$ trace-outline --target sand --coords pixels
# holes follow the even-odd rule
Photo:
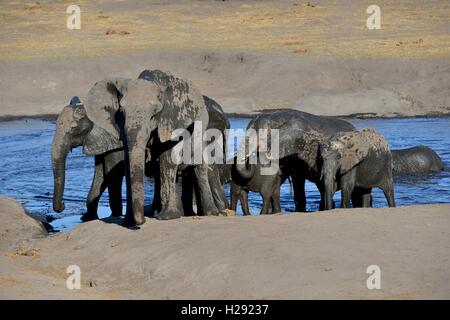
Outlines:
[[[229,114],[253,115],[264,110],[291,108],[323,115],[381,117],[445,115],[450,114],[450,48],[449,1],[376,1],[382,11],[382,30],[369,30],[365,27],[367,3],[357,1],[309,1],[279,0],[275,1],[151,0],[77,0],[82,16],[81,30],[67,30],[65,12],[72,0],[49,0],[37,2],[6,0],[0,2],[0,120],[13,117],[56,115],[75,94],[83,98],[95,82],[107,77],[136,77],[145,68],[157,68],[191,80],[202,92],[218,101]],[[395,299],[450,298],[449,219],[450,205],[411,206],[392,209],[361,209],[269,216],[184,218],[172,221],[149,220],[140,230],[130,231],[111,221],[96,221],[83,224],[68,233],[47,236],[41,224],[28,216],[15,200],[0,197],[0,298],[109,299],[150,298],[254,299],[327,298]],[[74,264],[81,268],[82,289],[73,291],[66,289],[67,267]],[[381,268],[382,290],[367,290],[368,265],[377,265]]]
[[[37,299],[53,298],[60,299],[268,299],[450,299],[450,205],[423,205],[410,207],[367,209],[341,209],[317,213],[297,213],[265,216],[189,217],[168,221],[149,220],[138,230],[130,230],[118,225],[116,221],[93,221],[78,226],[69,232],[43,237],[35,234],[35,226],[30,226],[6,241],[2,241],[0,252],[0,298]],[[2,222],[2,238],[5,229],[30,219],[12,199],[0,198],[0,218]],[[81,268],[81,290],[66,289],[67,267],[75,264]],[[366,281],[369,276],[366,272],[369,265],[378,265],[381,271],[381,290],[367,290]]]
[[[202,1],[194,0],[148,1],[126,0],[78,1],[82,14],[82,30],[66,30],[64,9],[73,2],[48,0],[39,4],[3,0],[0,6],[0,92],[0,117],[58,114],[74,94],[83,97],[95,82],[107,77],[136,77],[144,68],[158,68],[192,80],[201,91],[221,103],[227,113],[254,114],[267,109],[292,108],[325,115],[404,116],[429,115],[448,115],[450,111],[450,37],[448,19],[449,1],[435,1],[425,4],[419,0],[393,2],[381,0],[376,3],[382,8],[382,30],[368,30],[365,26],[367,4],[355,1],[338,2],[328,0],[309,2],[285,0],[275,1]]]

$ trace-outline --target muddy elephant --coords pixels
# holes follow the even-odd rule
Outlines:
[[[53,207],[56,212],[62,212],[64,208],[63,198],[65,179],[65,165],[67,154],[71,149],[82,146],[92,124],[87,118],[85,110],[78,97],[74,97],[68,106],[63,109],[58,118],[57,127],[52,150],[53,154],[52,159],[54,171],[54,180]],[[122,185],[125,174],[124,163],[124,154],[122,149],[117,149],[95,156],[95,165],[93,178],[86,202],[86,211],[80,219],[85,222],[98,219],[98,203],[103,192],[108,188],[111,216],[122,216]],[[195,175],[193,170],[180,170],[183,183],[181,198],[185,215],[191,215],[195,214],[192,207],[192,192],[194,188]],[[146,166],[146,175],[157,178],[156,169],[159,173],[159,162],[156,168],[154,163],[148,162]],[[215,194],[214,199],[219,198],[221,202],[216,204],[228,209],[228,202],[220,188]],[[208,170],[208,178],[210,183],[215,182],[219,173],[214,166],[212,170]],[[155,188],[156,201],[160,200],[158,189]],[[198,188],[195,188],[197,198],[198,208],[201,201],[198,197]],[[154,216],[153,212],[149,212],[150,216]],[[66,144],[60,144],[61,139]],[[65,125],[70,121],[71,125]],[[159,201],[158,211],[161,205]],[[210,108],[207,104],[209,113]],[[159,181],[155,182],[159,185]]]
[[[75,114],[74,119],[86,118],[85,125],[81,126],[82,130],[88,132],[82,141],[74,141],[79,145],[83,145],[84,154],[97,156],[107,154],[113,151],[124,150],[125,172],[127,187],[127,215],[125,221],[125,225],[144,224],[144,167],[147,145],[152,135],[156,135],[158,139],[167,148],[159,156],[168,164],[161,172],[161,189],[162,209],[157,218],[164,219],[178,218],[182,212],[180,202],[175,189],[175,179],[178,166],[170,161],[171,150],[179,141],[172,141],[172,132],[176,129],[194,128],[200,124],[205,129],[208,124],[208,115],[203,98],[187,81],[172,77],[170,85],[163,88],[151,81],[140,79],[108,79],[97,82],[88,93],[85,104],[85,112],[75,109],[67,112]],[[53,145],[55,188],[56,193],[63,190],[65,157],[72,146],[69,145],[65,136],[61,135],[54,138]],[[209,184],[206,164],[202,163],[195,167],[195,171],[205,212],[218,214],[218,210],[214,203]],[[60,116],[58,122],[65,126],[74,126],[66,116]],[[60,211],[63,207],[62,202],[56,201],[55,210]]]
[[[307,179],[315,183],[321,194],[322,199],[320,207],[324,209],[324,189],[320,179],[320,172],[315,163],[317,156],[318,148],[311,148],[309,143],[305,143],[305,133],[312,132],[316,132],[324,136],[329,136],[342,131],[350,131],[355,130],[354,126],[348,122],[334,117],[319,116],[296,110],[287,109],[269,113],[261,114],[250,122],[247,127],[247,130],[252,129],[258,130],[263,129],[277,129],[279,138],[279,163],[280,169],[288,175],[291,175],[294,193],[295,210],[301,212],[306,212],[306,206],[305,181]],[[236,165],[236,169],[239,174],[244,177],[250,175],[251,167],[242,162]],[[245,156],[249,157],[249,138],[247,134],[240,148],[245,148]],[[305,161],[305,157],[314,159],[314,167],[311,162]],[[271,150],[270,138],[266,149]],[[260,152],[261,146],[257,145],[256,152]],[[303,159],[298,156],[300,151],[302,151]]]
[[[185,215],[191,215],[195,214],[193,210],[193,194],[195,193],[196,197],[197,211],[198,214],[206,214],[205,208],[201,199],[201,189],[195,171],[196,165],[181,164],[178,168],[181,172],[182,186],[182,193],[181,197],[183,209]],[[221,147],[222,159],[226,159],[227,139],[227,134],[230,127],[230,123],[221,106],[214,100],[206,96],[202,96],[207,112],[209,121],[208,122],[207,130],[213,129],[218,131],[222,140],[220,143]],[[217,164],[207,164],[207,171],[208,183],[210,187],[212,196],[217,209],[221,214],[225,214],[225,211],[228,207],[228,202],[224,194],[220,179],[218,167],[221,163]],[[138,78],[156,83],[163,88],[169,86],[172,80],[173,76],[167,73],[157,69],[153,70],[146,69],[140,73]],[[161,200],[159,175],[160,169],[168,166],[167,159],[161,159],[156,164],[156,172],[155,183],[156,183],[154,199],[150,215],[153,215],[161,210]],[[159,139],[155,138],[155,143],[151,143],[151,154],[160,154],[162,149]]]
[[[259,162],[256,164],[246,164],[246,170],[237,171],[236,157],[232,164],[228,164],[230,172],[229,171],[231,185],[230,190],[231,200],[230,209],[236,212],[238,199],[240,201],[242,209],[244,215],[250,215],[248,200],[248,194],[250,191],[260,193],[263,199],[263,206],[261,209],[260,214],[272,214],[281,212],[280,201],[280,185],[288,178],[289,174],[280,169],[275,174],[262,174],[263,165]]]
[[[91,148],[92,144],[96,143],[90,133],[94,125],[87,117],[86,110],[78,97],[73,97],[68,106],[64,107],[57,119],[56,124],[56,129],[52,144],[52,162],[54,179],[53,208],[55,212],[62,212],[65,208],[62,200],[64,191],[65,181],[65,173],[66,159],[69,152],[74,148],[81,146],[85,148]],[[98,203],[101,196],[107,187],[108,188],[110,207],[112,212],[112,216],[118,216],[122,215],[122,197],[121,193],[124,174],[123,164],[124,154],[122,148],[116,148],[95,156],[95,166],[93,179],[87,199],[86,203],[87,211],[82,217],[83,221],[92,220],[98,218],[97,213]]]
[[[444,167],[442,160],[436,152],[430,148],[426,146],[416,146],[410,148],[395,150],[391,151],[393,158],[393,170],[394,174],[406,174],[404,175],[434,173],[442,171]]]
[[[373,130],[373,129],[367,128],[360,131],[342,132],[331,137],[319,145],[319,153],[323,162],[321,172],[323,178],[325,190],[325,209],[332,209],[332,198],[339,183],[341,190],[341,207],[346,208],[350,207],[350,203],[352,195],[359,194],[362,202],[362,206],[366,207],[370,206],[371,196],[371,188],[378,187],[383,191],[387,200],[389,207],[395,207],[394,191],[392,173],[393,167],[392,156],[387,142],[384,137]]]

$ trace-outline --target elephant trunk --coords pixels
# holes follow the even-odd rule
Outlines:
[[[129,181],[130,187],[127,191],[128,202],[127,205],[131,204],[133,215],[135,225],[140,225],[145,222],[144,213],[144,173],[145,151],[137,148],[133,148],[133,150],[128,153],[129,173]]]
[[[59,143],[54,140],[52,147],[52,164],[54,181],[53,204],[53,210],[58,213],[62,212],[65,208],[64,204],[62,200],[64,191],[65,183],[65,173],[66,161],[68,150],[67,146],[63,143]]]
[[[249,149],[249,138],[245,137],[239,148],[236,159],[236,169],[240,176],[245,179],[250,179],[253,177],[254,173],[254,165],[249,163],[250,154]],[[247,151],[248,153],[245,152]]]
[[[333,174],[330,169],[326,170],[324,167],[322,170],[321,178],[322,177],[324,182],[325,202],[325,210],[330,210],[334,208],[333,197],[334,194],[336,190],[336,184],[335,177],[336,173]]]
[[[333,199],[332,201],[333,196],[332,187],[330,186],[326,183],[325,190],[325,210],[329,210],[333,209]]]

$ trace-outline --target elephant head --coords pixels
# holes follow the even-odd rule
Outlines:
[[[75,96],[71,100],[69,105],[63,108],[56,121],[56,131],[52,143],[52,163],[54,179],[53,208],[55,212],[63,212],[64,206],[62,200],[65,182],[65,168],[67,155],[74,147],[82,146],[86,149],[92,148],[91,143],[95,140],[88,136],[93,127],[93,123],[87,118],[86,111],[79,98]]]
[[[360,131],[342,132],[333,136],[327,141],[320,144],[319,152],[323,162],[321,172],[321,179],[323,179],[325,187],[325,209],[332,209],[332,198],[337,188],[336,177],[344,175],[366,158],[371,150],[376,152],[389,150],[385,139],[371,128],[366,128]]]
[[[159,140],[163,143],[170,140],[175,129],[186,129],[196,121],[200,121],[207,125],[208,117],[201,95],[186,81],[171,76],[164,87],[155,82],[142,79],[124,79],[120,78],[103,80],[98,82],[92,87],[87,96],[85,106],[87,115],[94,125],[95,132],[101,135],[103,143],[107,146],[118,144],[121,138],[125,149],[125,159],[126,167],[128,207],[127,212],[133,212],[134,224],[141,224],[145,221],[143,212],[144,206],[144,166],[147,144],[150,138],[151,133],[156,130]],[[88,154],[96,154],[103,151],[100,145],[99,148],[86,150]]]

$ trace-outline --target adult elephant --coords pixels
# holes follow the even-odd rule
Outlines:
[[[153,82],[140,79],[108,79],[97,82],[88,93],[85,105],[86,116],[92,123],[85,138],[82,142],[85,154],[96,156],[124,148],[124,156],[127,186],[127,216],[124,223],[130,225],[134,224],[139,225],[145,222],[144,213],[144,165],[147,145],[152,134],[156,134],[160,142],[165,144],[166,150],[159,155],[168,165],[161,172],[161,189],[162,209],[156,218],[163,219],[170,219],[180,217],[182,210],[175,188],[177,165],[171,162],[171,148],[179,142],[171,141],[172,133],[175,129],[193,128],[200,123],[204,129],[208,124],[208,114],[202,97],[190,83],[184,80],[172,77],[170,85],[164,88]],[[207,166],[203,163],[195,167],[195,171],[205,212],[218,214],[218,210],[213,201],[207,175]],[[62,147],[55,146],[54,153],[55,189],[62,190],[64,183],[64,166],[68,148],[64,148],[67,144],[62,137],[54,142]],[[63,209],[57,205],[55,209]]]
[[[324,188],[320,178],[320,172],[316,164],[318,148],[317,142],[315,149],[311,143],[304,143],[310,138],[304,135],[311,132],[316,132],[326,137],[342,131],[350,131],[355,130],[354,126],[348,122],[334,117],[320,116],[296,110],[288,109],[269,113],[264,113],[258,116],[249,123],[247,127],[247,133],[251,129],[257,130],[264,129],[277,129],[279,138],[279,162],[283,171],[291,171],[295,204],[295,210],[301,212],[306,212],[306,206],[305,181],[307,179],[315,183],[321,194],[321,209],[324,209]],[[244,160],[240,163],[236,164],[236,169],[242,177],[250,178],[254,171]],[[240,147],[241,152],[245,148],[245,157],[249,158],[249,148],[248,144],[250,139],[248,133]],[[267,150],[271,151],[272,147],[269,138],[268,141]],[[263,146],[258,145],[255,151],[260,151]],[[312,159],[312,161],[305,161],[306,157]],[[303,157],[298,157],[300,152]]]
[[[193,197],[194,190],[197,195],[197,213],[202,214],[206,213],[199,193],[200,189],[196,178],[194,169],[196,165],[191,165],[181,164],[178,168],[182,173],[182,202],[185,215],[193,215]],[[222,155],[222,159],[225,159],[227,147],[227,133],[230,128],[230,123],[221,106],[214,100],[206,96],[202,96],[207,112],[209,121],[208,122],[207,130],[215,129],[222,140],[220,143]],[[213,199],[218,211],[223,214],[228,207],[228,202],[224,194],[220,178],[220,167],[221,163],[217,164],[208,164],[208,182],[210,186]],[[138,78],[153,82],[164,88],[171,84],[173,76],[168,73],[156,69],[152,70],[146,69],[140,73]],[[159,168],[164,168],[169,165],[166,158],[156,163],[155,181],[158,186],[155,189],[154,201],[152,207],[152,214],[161,210],[160,188],[159,175]],[[161,145],[158,140],[153,146],[153,153],[161,153]]]
[[[395,150],[391,151],[393,158],[393,170],[394,174],[403,174],[407,175],[412,174],[423,174],[441,172],[444,168],[443,162],[437,153],[432,149],[426,146],[416,146],[410,148]]]

